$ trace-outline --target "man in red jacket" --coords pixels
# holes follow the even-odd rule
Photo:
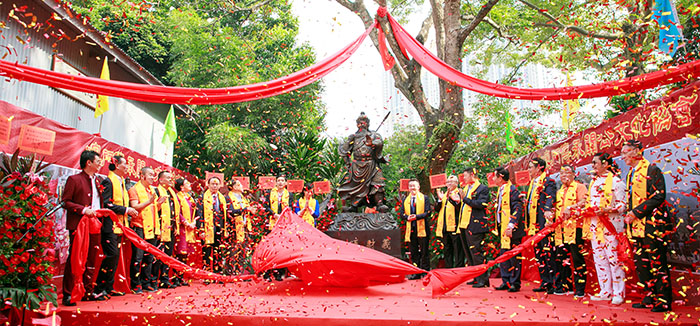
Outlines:
[[[66,228],[69,232],[70,241],[69,256],[65,266],[63,282],[63,306],[76,306],[75,301],[83,298],[77,298],[71,301],[71,292],[74,286],[74,282],[71,267],[71,255],[75,233],[79,223],[84,216],[96,216],[96,210],[101,209],[101,198],[99,182],[95,175],[102,163],[99,153],[87,149],[80,155],[80,162],[81,172],[67,178],[62,198],[66,212]],[[92,293],[93,287],[93,280],[96,249],[99,245],[99,234],[90,236],[90,247],[86,264],[86,269],[83,275],[83,281],[87,295],[86,300],[105,300],[104,296],[97,296]]]

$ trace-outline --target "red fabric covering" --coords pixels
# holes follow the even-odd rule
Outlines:
[[[97,218],[93,217],[84,216],[79,223],[74,236],[72,248],[70,256],[71,262],[71,272],[73,276],[74,286],[71,290],[71,299],[70,301],[74,303],[82,299],[85,294],[85,286],[83,283],[83,274],[85,273],[86,265],[90,243],[90,234],[99,234],[101,226],[100,222]]]
[[[526,250],[532,250],[535,244],[542,240],[546,236],[552,232],[564,220],[559,220],[549,226],[544,228],[535,235],[526,239],[519,245],[491,261],[480,265],[449,269],[437,269],[429,272],[423,280],[424,285],[430,285],[432,289],[432,293],[433,297],[444,294],[455,288],[460,284],[476,277],[495,265],[516,256]],[[600,216],[599,218],[603,223],[607,230],[618,235],[618,241],[628,242],[623,234],[618,234],[606,216]],[[595,214],[590,208],[580,213],[579,218]],[[635,266],[628,256],[624,262],[626,266],[633,268]],[[634,273],[634,269],[628,269],[628,273]]]
[[[252,265],[257,274],[270,269],[288,268],[291,272],[309,285],[320,286],[353,287],[364,287],[375,284],[401,282],[405,280],[405,275],[421,273],[425,271],[413,265],[380,252],[355,244],[331,238],[304,221],[287,208],[282,214],[275,227],[258,245],[252,257]]]
[[[401,25],[388,13],[388,19],[392,27],[393,33],[404,55],[409,54],[422,66],[440,78],[463,88],[483,94],[504,98],[527,100],[563,100],[585,98],[605,97],[636,92],[642,90],[687,80],[700,76],[700,60],[695,61],[675,67],[625,79],[597,84],[556,88],[533,88],[529,89],[507,86],[482,80],[466,75],[450,66],[436,57],[405,31]]]
[[[312,66],[286,76],[270,81],[249,85],[212,89],[170,87],[132,83],[81,76],[75,76],[37,68],[16,63],[0,60],[0,75],[25,81],[60,88],[105,95],[146,102],[180,104],[200,105],[233,103],[257,100],[281,94],[287,93],[315,82],[335,69],[348,59],[357,49],[366,37],[376,26],[372,25],[356,40],[332,56]]]
[[[253,275],[227,276],[214,273],[191,267],[168,255],[138,236],[132,229],[125,227],[119,222],[115,214],[111,210],[105,209],[101,209],[97,211],[100,216],[109,216],[117,226],[123,230],[123,236],[127,238],[133,245],[153,255],[155,259],[159,260],[174,269],[183,272],[186,277],[204,280],[209,280],[225,282],[235,282],[253,278]],[[124,261],[128,258],[124,256]]]

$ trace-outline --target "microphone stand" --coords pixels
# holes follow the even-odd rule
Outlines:
[[[24,233],[14,244],[13,247],[17,248],[21,242],[27,235],[36,231],[36,226],[41,222],[48,216],[52,215],[59,209],[63,207],[64,202],[62,201],[57,205],[40,216]],[[25,284],[25,302],[22,311],[21,325],[25,325],[25,319],[26,311],[29,305],[29,287],[30,277],[27,277]],[[28,259],[27,262],[26,271],[29,272],[29,268],[31,264],[31,259]],[[27,252],[35,252],[35,249],[28,249]]]

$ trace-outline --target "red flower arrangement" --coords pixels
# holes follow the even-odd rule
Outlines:
[[[45,206],[48,202],[48,186],[42,177],[32,172],[34,166],[34,157],[20,158],[16,153],[10,160],[6,155],[0,163],[0,225],[4,229],[0,234],[0,294],[5,304],[20,309],[27,303],[30,310],[39,308],[41,303],[48,301],[57,306],[56,290],[52,284],[54,255],[50,254],[53,250],[53,221],[49,218],[39,221],[39,219],[47,210]],[[46,166],[39,165],[39,170]],[[30,230],[35,223],[34,230]]]

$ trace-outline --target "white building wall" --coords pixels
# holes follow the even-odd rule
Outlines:
[[[173,144],[164,145],[161,141],[164,130],[164,123],[170,105],[138,102],[114,97],[109,98],[110,110],[103,114],[101,131],[100,127],[100,118],[95,118],[93,109],[60,92],[53,88],[47,86],[3,78],[0,82],[0,99],[71,127],[91,134],[100,133],[103,138],[172,166]],[[49,43],[42,37],[32,34],[32,40],[24,45],[17,40],[16,35],[27,40],[27,35],[18,35],[24,28],[12,20],[6,20],[8,27],[0,32],[12,54],[7,56],[4,60],[24,64],[43,69],[51,70],[54,50],[61,54],[64,61],[79,69],[83,74],[98,78],[101,66],[88,65],[89,59],[77,50],[77,46],[71,47],[72,41],[57,42],[58,47],[54,48],[50,45],[56,40],[52,38]],[[110,68],[117,67],[115,61],[111,59]]]

